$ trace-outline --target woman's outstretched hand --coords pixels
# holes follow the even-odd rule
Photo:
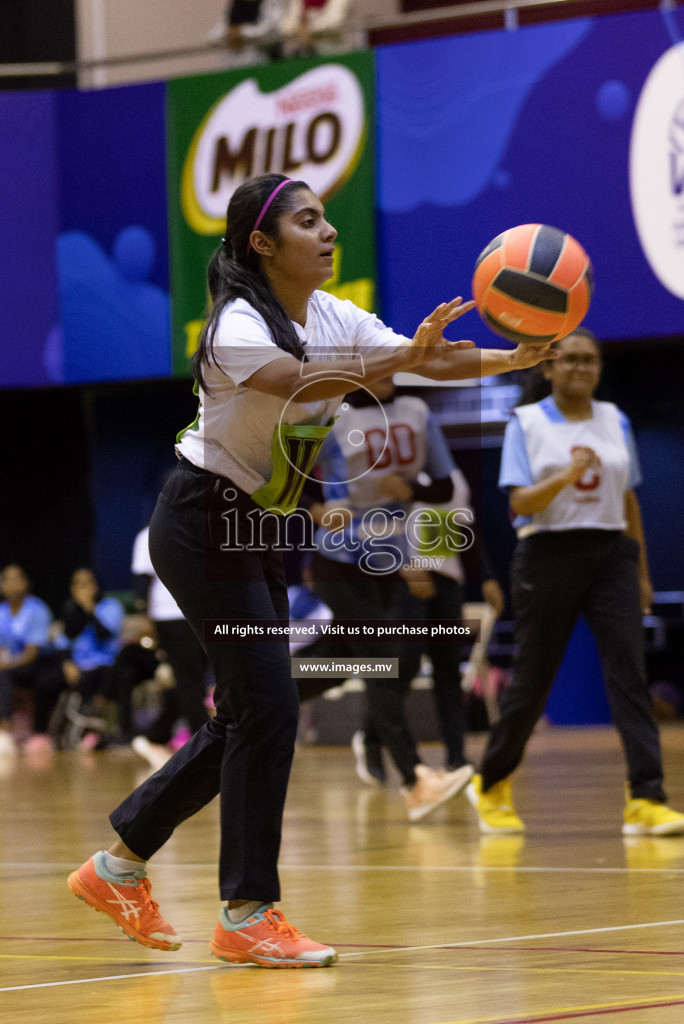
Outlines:
[[[476,349],[474,341],[450,341],[442,335],[448,325],[475,307],[476,303],[472,300],[464,302],[461,296],[448,302],[440,304],[419,326],[412,340],[404,344],[403,349],[406,369],[415,368],[417,373],[439,380],[454,378],[481,377],[530,368],[542,362],[558,358],[560,353],[552,347],[552,342],[543,344],[521,342],[513,349],[497,349],[477,348],[476,358],[452,359],[451,354],[459,350]]]
[[[451,342],[443,337],[443,333],[447,326],[461,316],[475,307],[475,302],[472,300],[464,303],[460,296],[447,303],[440,304],[418,327],[409,347],[411,353],[413,365],[419,365],[429,356],[435,354],[435,350],[439,348],[475,348],[474,341],[461,341]]]
[[[511,369],[526,369],[535,366],[544,361],[557,359],[560,355],[559,351],[551,348],[552,342],[543,345],[528,343],[519,343],[514,350],[510,352],[511,360]]]

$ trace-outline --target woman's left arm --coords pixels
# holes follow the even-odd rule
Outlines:
[[[472,342],[452,342],[444,339],[428,351],[421,365],[412,371],[430,379],[437,380],[480,378],[530,368],[544,361],[558,358],[560,353],[549,346],[553,343],[543,344],[520,343],[514,349],[506,350],[475,347]]]
[[[634,490],[631,489],[625,492],[625,516],[627,525],[625,533],[639,543],[638,573],[641,596],[641,606],[644,614],[650,614],[653,597],[653,592],[648,563],[645,540],[639,503]]]

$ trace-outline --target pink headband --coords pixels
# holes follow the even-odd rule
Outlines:
[[[252,231],[257,231],[266,213],[274,199],[284,186],[291,182],[294,179],[285,179],[275,187],[275,188],[268,197],[265,202],[254,224]],[[251,248],[251,241],[249,240],[246,252],[249,252]]]

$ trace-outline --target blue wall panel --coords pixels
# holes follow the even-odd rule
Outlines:
[[[2,256],[2,272],[0,276],[0,387],[39,385],[50,382],[49,341],[59,319],[54,253],[59,219],[57,186],[55,172],[57,157],[57,133],[54,92],[20,93],[0,93],[0,252]]]
[[[656,60],[683,36],[684,13],[650,11],[557,23],[379,48],[377,58],[379,252],[384,319],[409,334],[432,307],[456,294],[469,295],[474,260],[491,238],[516,223],[545,222],[568,230],[585,246],[594,264],[597,290],[586,322],[602,339],[668,335],[684,333],[684,302],[665,288],[651,270],[640,245],[632,215],[629,176],[630,141],[635,107],[645,81]],[[458,324],[458,334],[484,344],[500,344],[474,314]],[[668,160],[668,138],[663,138],[662,160]]]
[[[84,93],[66,92],[58,96],[60,153],[61,205],[60,235],[56,252],[63,326],[63,362],[61,379],[66,383],[168,376],[170,372],[169,288],[164,116],[164,83],[156,83]]]

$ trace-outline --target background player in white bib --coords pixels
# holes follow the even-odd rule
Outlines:
[[[638,502],[633,489],[641,478],[629,421],[613,404],[593,399],[600,375],[601,363],[598,343],[590,332],[580,329],[559,342],[560,358],[543,369],[552,391],[547,399],[518,407],[505,432],[499,483],[509,494],[519,539],[511,570],[516,649],[512,684],[502,694],[500,719],[492,729],[480,771],[466,790],[484,832],[521,832],[525,828],[513,808],[509,776],[521,761],[526,743],[542,713],[576,621],[583,615],[596,640],[612,716],[623,743],[628,769],[628,790],[623,833],[659,835],[684,832],[684,816],[666,806],[658,728],[652,715],[644,662],[642,612],[648,610],[652,597]]]
[[[452,498],[454,464],[445,439],[422,398],[396,394],[391,377],[375,383],[372,394],[362,390],[350,396],[322,450],[319,464],[331,527],[335,525],[337,503],[351,512],[351,518],[345,532],[321,529],[316,533],[317,549],[311,568],[315,591],[332,611],[337,625],[350,621],[403,623],[406,618],[423,618],[413,607],[405,576],[416,550],[406,529],[414,501],[445,502]],[[406,690],[412,676],[402,670],[408,644],[399,640],[382,642],[360,635],[348,637],[338,645],[345,655],[362,662],[385,657],[399,657],[399,679],[365,676],[367,714],[363,732],[356,733],[352,741],[359,776],[368,783],[384,778],[381,747],[386,745],[403,779],[402,791],[410,820],[419,820],[463,790],[472,775],[472,767],[461,757],[450,772],[438,772],[422,762],[404,709]],[[445,716],[463,748],[462,719],[456,713],[460,687],[457,655],[444,702],[450,706]],[[447,615],[459,618],[461,597]],[[425,485],[417,482],[421,471],[430,479]]]
[[[287,591],[281,551],[287,528],[286,513],[296,508],[301,489],[344,394],[406,368],[437,379],[468,378],[535,365],[549,356],[545,348],[522,345],[511,351],[475,349],[471,342],[447,342],[442,330],[473,305],[457,299],[439,306],[418,328],[413,340],[395,334],[370,313],[318,290],[332,274],[336,231],[327,221],[321,200],[304,184],[276,174],[247,179],[233,194],[227,211],[226,236],[210,261],[208,283],[213,304],[193,362],[200,402],[198,417],[178,440],[179,465],[164,486],[150,524],[150,551],[154,567],[205,648],[215,680],[215,714],[164,766],[133,792],[109,817],[119,838],[69,876],[71,891],[107,914],[134,940],[159,949],[178,949],[180,939],[151,899],[144,865],[180,824],[220,794],[221,847],[218,869],[222,907],[210,949],[218,958],[270,967],[327,966],[336,960],[335,950],[301,936],[271,904],[280,898],[277,864],[285,799],[298,721],[297,689],[292,680],[287,634],[277,641],[253,634],[267,624],[281,629],[289,623]],[[238,620],[251,625],[249,640],[205,640],[204,622]]]

